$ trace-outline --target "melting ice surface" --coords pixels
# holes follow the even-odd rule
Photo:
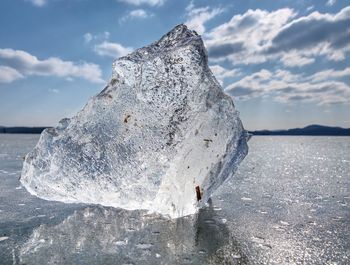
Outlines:
[[[232,100],[228,95],[224,94],[219,84],[208,67],[207,54],[200,36],[183,25],[179,25],[156,42],[114,62],[112,78],[103,91],[91,99],[81,111],[71,119],[62,119],[57,128],[44,130],[35,149],[26,156],[21,177],[21,184],[31,193],[41,198],[66,202],[81,202],[133,209],[146,209],[176,218],[194,213],[226,179],[234,173],[238,165],[247,153],[246,134]],[[200,188],[202,200],[197,202],[196,186]]]

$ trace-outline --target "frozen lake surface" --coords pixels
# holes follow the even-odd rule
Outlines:
[[[253,137],[249,143],[250,150],[248,155],[233,178],[224,184],[216,193],[208,207],[200,211],[197,215],[171,220],[143,211],[129,211],[105,207],[80,204],[67,204],[45,201],[32,196],[21,187],[18,179],[22,168],[23,156],[31,150],[37,142],[39,135],[0,135],[0,264],[264,264],[350,264],[350,137]]]

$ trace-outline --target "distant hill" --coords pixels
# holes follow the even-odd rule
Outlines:
[[[18,134],[40,134],[46,127],[6,127],[0,126],[0,133]]]
[[[310,125],[303,128],[297,128],[285,130],[264,130],[250,131],[248,132],[254,135],[301,135],[308,136],[306,135],[315,136],[350,136],[350,128],[346,129],[346,128],[317,125]],[[25,134],[40,134],[44,129],[49,127],[6,127],[0,126],[0,133]]]
[[[286,135],[315,136],[350,136],[350,128],[346,129],[346,128],[317,125],[310,125],[303,128],[297,128],[285,130],[268,130],[250,131],[251,134],[256,135]]]

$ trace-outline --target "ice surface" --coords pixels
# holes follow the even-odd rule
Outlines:
[[[224,181],[232,175],[248,150],[246,142],[247,136],[231,98],[223,92],[219,84],[208,67],[207,54],[201,38],[196,32],[188,30],[185,25],[179,25],[156,42],[118,59],[113,63],[113,74],[109,83],[102,92],[92,98],[80,112],[71,119],[62,119],[57,128],[47,129],[43,132],[35,149],[26,156],[21,177],[21,182],[29,192],[44,199],[68,202],[81,202],[133,209],[146,209],[176,218],[182,216],[195,213],[198,209]],[[196,186],[202,191],[201,201],[197,202]]]
[[[20,264],[134,264],[227,264],[223,261],[230,260],[230,254],[238,255],[243,254],[238,243],[235,239],[230,239],[230,233],[225,225],[216,220],[215,212],[209,208],[200,209],[198,215],[172,220],[167,220],[156,214],[148,215],[142,211],[128,211],[94,206],[76,211],[58,224],[43,224],[36,228],[20,247],[18,253]],[[226,249],[230,250],[229,254],[222,257],[219,253]],[[208,224],[207,220],[213,221]]]

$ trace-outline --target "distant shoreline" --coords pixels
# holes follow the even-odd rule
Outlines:
[[[297,128],[285,130],[263,130],[249,131],[249,133],[255,136],[350,136],[350,128],[332,127],[328,126],[316,125],[310,125],[303,128]],[[39,134],[45,129],[51,127],[6,127],[0,126],[0,134]]]
[[[45,129],[50,127],[0,127],[0,134],[39,134]]]
[[[310,125],[303,128],[297,128],[285,130],[268,130],[250,131],[251,134],[255,135],[284,136],[350,136],[350,128],[333,127],[329,126],[317,125]]]

